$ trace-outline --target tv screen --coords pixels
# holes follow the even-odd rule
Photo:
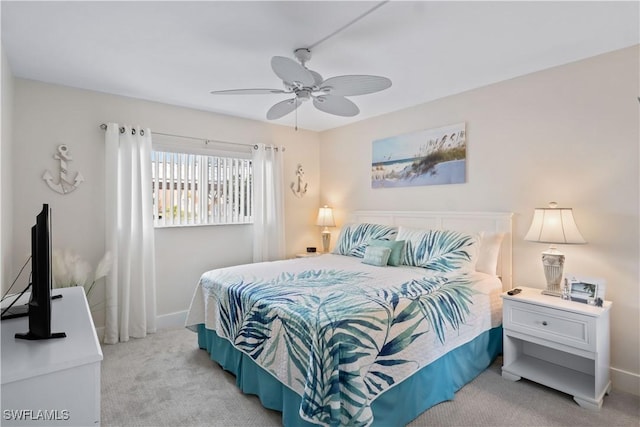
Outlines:
[[[36,216],[36,224],[31,228],[32,273],[31,296],[28,305],[29,331],[23,334],[16,334],[15,337],[20,339],[37,340],[66,337],[65,333],[51,333],[51,311],[52,265],[51,212],[48,204],[44,204],[42,211]]]

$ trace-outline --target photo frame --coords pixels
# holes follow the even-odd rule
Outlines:
[[[606,290],[605,280],[600,278],[594,278],[580,277],[572,275],[567,275],[565,279],[565,286],[570,300],[576,302],[602,307],[605,300],[605,288]]]

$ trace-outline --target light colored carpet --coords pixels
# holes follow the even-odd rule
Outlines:
[[[243,395],[235,385],[235,378],[210,359],[206,351],[198,349],[196,334],[183,328],[161,331],[146,338],[103,347],[104,359],[102,365],[102,426],[134,426],[175,427],[184,426],[257,427],[278,426],[282,424],[280,413],[262,408],[258,397]],[[630,394],[614,391],[606,397],[601,411],[587,410],[579,407],[569,396],[525,380],[513,382],[502,379],[500,375],[501,358],[492,366],[458,392],[454,401],[442,403],[428,410],[411,423],[411,427],[432,426],[640,426],[640,398]]]

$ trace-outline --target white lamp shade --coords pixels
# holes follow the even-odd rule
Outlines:
[[[533,219],[529,230],[525,237],[525,240],[539,242],[565,244],[584,244],[586,242],[578,229],[573,216],[571,208],[555,208],[535,208]]]
[[[320,208],[319,211],[316,224],[319,226],[328,227],[335,227],[335,222],[333,217],[332,208],[325,206]]]

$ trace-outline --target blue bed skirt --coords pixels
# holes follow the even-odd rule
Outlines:
[[[453,399],[456,392],[487,368],[502,351],[502,327],[497,327],[485,332],[472,341],[453,350],[436,360],[393,388],[385,392],[372,403],[374,418],[373,427],[405,426],[427,409],[441,402]],[[301,397],[259,366],[248,356],[235,349],[230,342],[217,336],[215,332],[200,324],[198,328],[198,343],[200,348],[208,351],[212,359],[236,376],[236,384],[244,393],[257,395],[264,407],[282,412],[283,425],[289,427],[309,427],[314,425],[301,419],[299,415]]]

